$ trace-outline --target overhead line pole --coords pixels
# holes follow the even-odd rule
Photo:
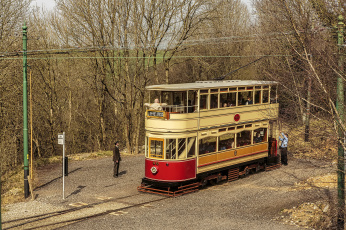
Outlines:
[[[29,160],[28,149],[28,113],[27,108],[28,104],[27,95],[27,27],[24,21],[24,24],[22,28],[23,30],[23,142],[24,164],[24,196],[26,199],[29,195],[29,185],[28,181],[29,169],[28,158]]]
[[[342,15],[339,15],[338,20],[338,52],[339,56],[338,65],[340,73],[337,79],[337,98],[336,105],[337,111],[339,115],[339,122],[337,122],[338,126],[338,163],[337,168],[338,206],[338,210],[337,229],[342,230],[344,229],[345,207],[345,171],[344,150],[343,146],[345,135],[340,123],[343,123],[344,111],[344,85],[342,77],[343,72],[344,59],[343,55],[344,33],[344,25],[343,21],[344,19]]]

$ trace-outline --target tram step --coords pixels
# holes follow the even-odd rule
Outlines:
[[[235,169],[230,169],[228,173],[228,182],[236,180],[239,178],[239,168],[233,168]]]
[[[170,190],[170,187],[168,187],[164,189],[160,188],[156,188],[152,187],[149,185],[142,185],[137,187],[137,190],[141,192],[143,192],[157,194],[171,197],[175,197],[190,193],[194,192],[199,190],[200,182],[195,182],[197,183],[194,183],[178,187],[177,190],[173,191]]]
[[[267,166],[265,169],[265,171],[269,171],[274,170],[281,167],[282,166],[281,163],[278,163],[278,164]]]

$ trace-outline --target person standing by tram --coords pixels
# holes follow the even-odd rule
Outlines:
[[[115,145],[113,152],[114,169],[113,174],[114,177],[118,177],[119,167],[121,159],[119,148],[119,142],[117,141],[116,140]]]
[[[285,165],[289,164],[287,162],[287,152],[288,140],[288,136],[287,132],[286,134],[281,131],[282,138],[280,135],[279,138],[279,139],[281,142],[280,148],[281,152],[281,163]]]

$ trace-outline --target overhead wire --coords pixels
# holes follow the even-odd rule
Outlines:
[[[152,57],[154,56],[148,57],[139,57],[135,56],[123,57],[113,57],[115,56],[109,57],[105,57],[97,56],[93,57],[87,56],[83,56],[85,57],[27,57],[28,60],[47,60],[52,59],[56,60],[63,59],[152,59],[157,58],[155,59],[166,58],[164,57]],[[181,58],[232,58],[249,58],[278,57],[288,57],[293,55],[285,54],[272,54],[270,55],[235,55],[217,56],[219,55],[211,56],[212,55],[207,56],[203,55],[199,56],[181,56],[165,57],[168,58],[178,59]],[[16,58],[0,58],[0,60],[22,60],[22,57],[18,57]]]
[[[214,38],[210,38],[198,39],[186,41],[181,45],[186,46],[192,46],[201,44],[226,43],[257,42],[256,38],[276,36],[270,40],[279,40],[278,36],[283,36],[290,35],[295,33],[295,31],[289,31],[284,33],[278,32],[269,33],[265,34],[257,34],[238,36],[233,36]],[[66,48],[48,49],[30,50],[26,51],[28,56],[37,55],[55,55],[77,53],[95,52],[110,51],[119,51],[129,49],[149,49],[154,47],[148,46],[144,47],[140,46],[136,47],[135,46],[126,48],[127,47],[103,46],[94,46],[90,47],[78,47]],[[85,59],[110,58],[114,59],[135,58],[139,59],[146,58],[154,58],[152,57],[91,57],[62,57],[58,58],[54,57],[46,57],[32,58],[28,57],[28,59],[34,60],[43,59]],[[9,60],[22,59],[20,57],[23,53],[23,51],[15,51],[11,52],[0,52],[0,60]],[[203,58],[213,57],[220,58],[224,57],[227,58],[231,58],[258,57],[262,55],[250,55],[242,56],[244,55],[232,56],[177,56],[173,58],[194,58],[198,57]],[[321,28],[317,27],[312,31],[320,31],[326,29],[331,29],[326,27]],[[238,40],[239,39],[243,39],[246,38],[255,38],[256,39],[251,40]],[[264,55],[267,56],[288,56],[286,55],[276,54],[278,55]],[[304,31],[297,31],[301,33],[304,33]],[[236,38],[237,40],[231,40]],[[12,57],[18,57],[16,58],[10,58]]]

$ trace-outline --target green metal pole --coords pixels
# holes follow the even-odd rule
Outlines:
[[[1,201],[1,196],[2,192],[1,191],[2,191],[1,182],[1,178],[2,172],[0,168],[0,229],[1,230],[2,230],[2,221],[1,214],[2,210],[1,206],[2,208]]]
[[[344,140],[344,132],[339,124],[338,133],[339,137],[338,150],[338,168],[337,172],[338,196],[338,219],[337,221],[338,229],[344,229],[345,204],[345,178],[344,155],[344,149],[342,143]],[[343,70],[343,55],[344,33],[344,25],[343,20],[344,20],[343,16],[339,15],[338,20],[338,46],[339,60],[338,62],[339,70],[342,74]],[[336,107],[340,117],[340,121],[343,122],[344,104],[344,90],[343,79],[339,76],[337,80],[337,96]]]
[[[23,32],[23,133],[24,163],[24,194],[26,199],[29,195],[29,185],[28,181],[29,169],[28,158],[29,160],[28,149],[28,119],[27,104],[28,106],[27,97],[27,27],[25,23],[24,24],[23,28],[22,26]]]

